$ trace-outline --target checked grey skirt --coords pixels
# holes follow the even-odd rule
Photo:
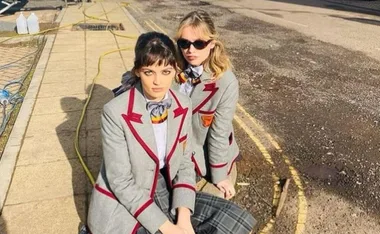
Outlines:
[[[196,197],[194,213],[191,217],[191,222],[196,234],[249,234],[256,222],[252,215],[232,202],[206,193],[197,192]],[[167,188],[167,185],[164,177],[160,172],[158,179],[157,188],[154,197],[155,202],[167,216],[171,222],[175,223],[175,217],[170,213],[171,195]],[[145,228],[141,227],[137,230],[137,234],[150,234]],[[162,233],[159,230],[156,234]]]

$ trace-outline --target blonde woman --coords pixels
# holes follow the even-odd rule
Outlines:
[[[190,13],[184,17],[179,26],[176,35],[176,39],[182,60],[180,65],[183,71],[178,77],[177,88],[181,92],[191,97],[193,109],[192,108],[193,149],[194,151],[192,159],[199,176],[205,177],[213,183],[223,193],[224,197],[228,199],[235,195],[235,190],[233,184],[228,177],[233,167],[235,161],[239,156],[239,150],[234,137],[234,132],[232,123],[238,98],[239,91],[238,82],[235,76],[231,70],[231,64],[226,52],[223,44],[219,39],[213,22],[208,13],[204,11],[199,10]]]

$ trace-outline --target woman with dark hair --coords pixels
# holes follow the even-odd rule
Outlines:
[[[145,234],[149,233],[178,234],[211,233],[249,233],[254,223],[252,216],[231,202],[207,194],[195,192],[195,177],[194,166],[191,161],[192,149],[191,144],[185,144],[191,140],[191,103],[188,97],[170,89],[173,80],[176,75],[177,62],[175,45],[171,39],[162,33],[150,32],[141,35],[138,39],[135,49],[135,56],[134,67],[128,76],[124,87],[125,91],[105,105],[102,116],[101,128],[104,160],[95,186],[91,198],[88,217],[88,229],[94,234]]]

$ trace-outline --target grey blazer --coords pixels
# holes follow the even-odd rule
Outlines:
[[[235,160],[239,154],[239,150],[234,137],[234,131],[232,123],[238,99],[239,91],[238,82],[235,76],[231,70],[227,70],[218,81],[213,82],[209,73],[204,72],[200,78],[202,82],[195,87],[190,95],[193,107],[192,111],[193,147],[194,154],[192,158],[196,168],[197,173],[202,176],[206,176],[210,172],[212,183],[217,183],[227,178],[230,171]],[[172,88],[179,90],[179,84],[175,83]]]
[[[154,202],[153,197],[155,192],[159,168],[159,162],[153,129],[149,114],[146,109],[146,102],[141,90],[141,84],[140,84],[115,98],[105,105],[102,116],[101,129],[104,161],[91,196],[88,217],[88,224],[90,231],[94,234],[124,234],[135,233],[141,225],[151,233],[155,233],[158,229],[167,219],[165,215]],[[191,137],[191,104],[189,98],[173,90],[169,90],[169,96],[173,102],[168,114],[167,154],[165,159],[168,183],[172,191],[172,197],[171,212],[175,215],[177,207],[186,207],[193,211],[195,202],[195,176],[194,165],[191,161],[192,150],[189,143],[186,147],[186,140]]]

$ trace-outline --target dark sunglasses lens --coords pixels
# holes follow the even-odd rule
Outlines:
[[[193,42],[193,45],[195,48],[200,50],[205,48],[206,47],[208,43],[205,41],[199,40],[197,40]]]
[[[190,47],[191,43],[192,42],[187,41],[189,40],[179,39],[177,42],[178,46],[183,49],[186,49]]]

